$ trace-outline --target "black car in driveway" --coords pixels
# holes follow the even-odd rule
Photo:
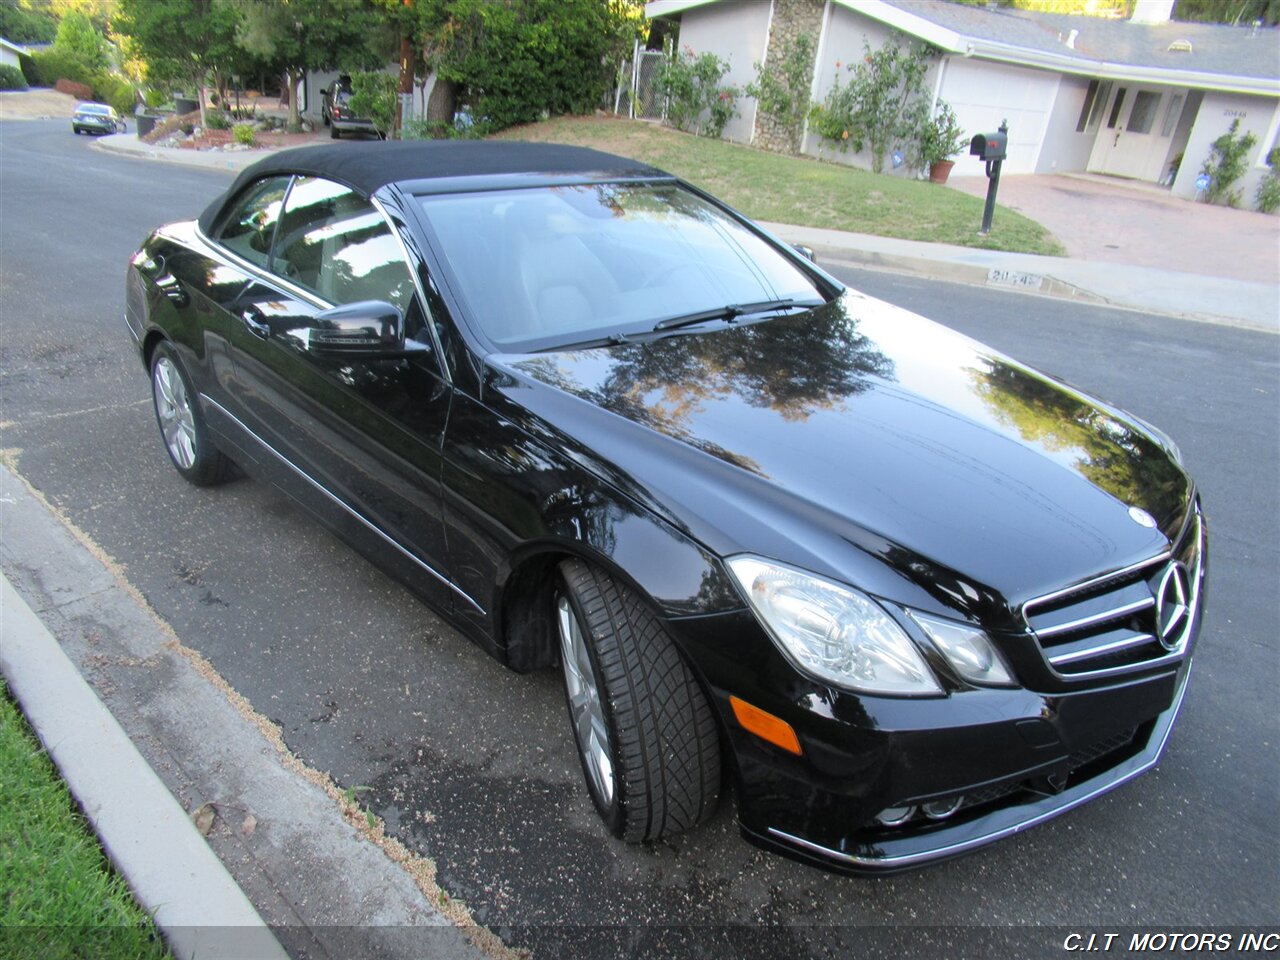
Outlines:
[[[274,483],[405,583],[494,656],[520,672],[560,664],[587,789],[611,832],[630,842],[691,828],[713,810],[724,778],[735,782],[741,831],[755,842],[813,863],[859,873],[895,870],[963,852],[1066,811],[1152,767],[1160,756],[1183,696],[1203,603],[1206,523],[1175,444],[1153,427],[934,323],[843,286],[805,257],[694,187],[638,162],[574,147],[490,142],[360,144],[282,152],[251,167],[198,220],[160,227],[130,261],[125,319],[149,373],[162,440],[179,474],[199,485],[224,479],[232,463]]]
[[[371,134],[378,137],[382,136],[371,119],[356,116],[349,106],[352,91],[350,78],[344,75],[336,79],[322,91],[322,100],[321,111],[323,124],[329,128],[331,139],[340,139],[343,134]]]

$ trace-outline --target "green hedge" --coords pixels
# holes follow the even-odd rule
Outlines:
[[[59,79],[64,79],[92,86],[92,70],[75,56],[54,48],[34,53],[32,59],[37,75],[36,82],[43,86],[53,87]]]
[[[114,74],[96,74],[91,79],[95,99],[110,105],[123,116],[132,115],[136,102],[135,89],[131,83],[122,77]]]
[[[6,64],[0,64],[0,90],[28,90],[28,85],[25,78],[20,69],[14,66]]]

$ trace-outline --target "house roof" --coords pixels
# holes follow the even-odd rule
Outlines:
[[[0,45],[17,53],[27,55],[31,51],[26,47],[8,40],[4,37],[0,37]]]
[[[951,53],[1083,75],[1280,97],[1280,28],[1261,28],[1173,21],[1153,25],[1106,18],[1043,13],[1009,8],[986,8],[929,0],[833,0],[837,4],[920,38]],[[645,9],[650,17],[671,14],[717,0],[652,0]],[[1191,51],[1169,49],[1176,41],[1188,41]]]

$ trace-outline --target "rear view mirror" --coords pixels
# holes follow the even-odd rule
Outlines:
[[[403,315],[393,304],[379,300],[365,300],[337,306],[316,314],[308,331],[308,349],[328,355],[349,355],[374,357],[403,353],[406,347]]]

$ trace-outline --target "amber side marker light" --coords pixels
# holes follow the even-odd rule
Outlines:
[[[795,731],[788,723],[780,718],[731,695],[730,704],[739,723],[744,729],[790,753],[800,755],[802,750]]]

